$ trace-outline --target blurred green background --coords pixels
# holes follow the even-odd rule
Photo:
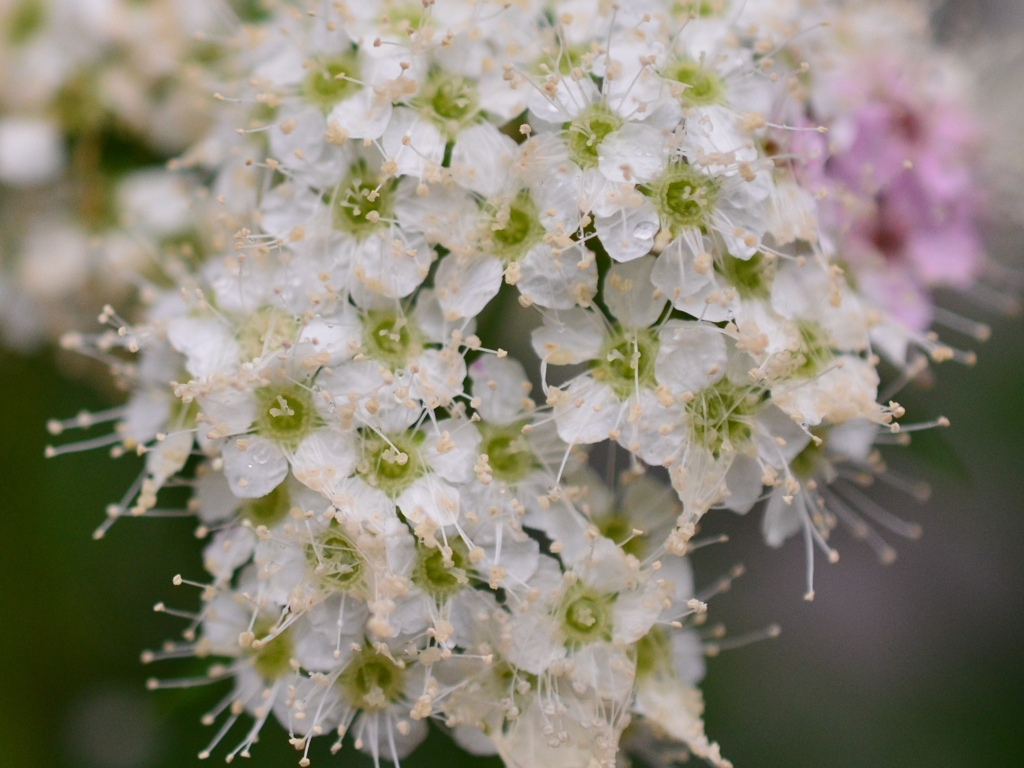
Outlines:
[[[933,483],[933,500],[922,506],[899,495],[876,493],[888,509],[925,526],[922,540],[898,543],[899,559],[882,567],[868,548],[843,535],[835,539],[843,557],[835,566],[818,561],[815,602],[803,601],[804,562],[800,540],[774,552],[760,542],[759,511],[743,519],[721,511],[709,517],[704,531],[729,533],[731,542],[695,555],[698,583],[708,585],[739,561],[748,574],[711,603],[711,622],[723,622],[733,636],[778,622],[783,636],[710,659],[705,687],[708,731],[738,768],[980,768],[1024,765],[1024,373],[1024,329],[1018,319],[1002,318],[994,323],[994,339],[982,347],[974,370],[943,364],[933,389],[908,391],[900,397],[920,420],[944,413],[954,425],[941,436],[925,436],[912,451],[887,453],[891,465]],[[151,611],[155,602],[193,608],[198,595],[171,586],[174,573],[203,579],[193,521],[185,519],[122,520],[98,543],[89,535],[139,470],[138,458],[110,459],[103,450],[44,461],[45,421],[109,405],[109,400],[65,379],[51,353],[27,357],[0,353],[0,768],[183,768],[202,764],[195,757],[213,734],[197,722],[202,711],[225,693],[224,687],[146,693],[145,678],[186,674],[189,664],[142,667],[138,653],[176,635],[183,622]],[[938,15],[946,30],[964,23],[1002,26],[1024,15],[1021,0],[960,0]],[[403,765],[453,768],[501,764],[464,757],[439,731]],[[275,724],[268,724],[249,764],[257,768],[296,765],[299,759]],[[371,762],[348,748],[332,759],[326,738],[313,755],[314,765],[365,766]]]

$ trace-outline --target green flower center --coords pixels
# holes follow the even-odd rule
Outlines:
[[[376,23],[381,30],[391,34],[405,36],[420,29],[423,22],[423,7],[420,2],[404,3],[391,3],[383,3],[385,11],[378,16]]]
[[[337,56],[314,62],[301,87],[302,96],[306,102],[318,107],[325,113],[329,112],[335,105],[359,91],[362,86],[357,82],[361,76],[357,54],[353,48]]]
[[[480,109],[476,83],[470,79],[459,76],[446,75],[435,72],[427,79],[422,96],[416,101],[428,116],[446,136],[449,141],[454,140],[460,129],[473,122],[479,113]]]
[[[443,552],[437,548],[418,547],[418,560],[412,575],[413,582],[437,600],[443,600],[455,594],[468,583],[467,567],[469,563],[468,552],[464,543],[460,540],[452,540],[450,558],[446,559]]]
[[[636,676],[638,680],[671,669],[672,655],[670,640],[668,634],[659,627],[655,627],[637,642],[635,649],[636,655]]]
[[[353,543],[342,531],[336,523],[332,522],[330,526],[316,538],[315,542],[308,544],[305,551],[306,561],[309,566],[318,576],[322,585],[328,589],[346,592],[353,590],[362,584],[365,562],[357,547]]]
[[[507,425],[497,425],[482,423],[478,424],[483,438],[481,442],[480,453],[487,455],[493,478],[508,483],[516,483],[525,478],[538,464],[526,438],[522,433],[522,428],[525,422]]]
[[[814,478],[817,472],[819,464],[824,456],[824,448],[811,441],[807,445],[797,456],[792,459],[789,466],[790,470],[795,477],[803,482]]]
[[[378,488],[393,498],[397,496],[425,471],[425,465],[420,453],[420,447],[425,437],[424,433],[418,431],[392,434],[385,437],[372,433],[364,440],[361,460],[357,470],[371,486]]]
[[[268,7],[266,0],[236,0],[231,6],[242,22],[252,24],[267,20],[272,17],[272,13]]]
[[[703,18],[721,15],[725,9],[725,4],[724,0],[677,0],[673,6],[673,13],[676,17],[689,16]]]
[[[726,450],[734,449],[750,439],[752,417],[761,401],[761,395],[723,379],[716,384],[703,390],[686,406],[690,421],[690,431],[695,442],[709,450],[716,457]]]
[[[372,310],[367,312],[363,319],[363,348],[367,357],[385,365],[392,371],[405,368],[409,360],[423,352],[423,336],[417,325],[408,317],[381,310]]]
[[[612,634],[612,606],[615,600],[615,596],[600,595],[577,584],[569,592],[563,600],[561,615],[561,625],[566,638],[566,645],[572,647],[598,641],[610,641]]]
[[[625,553],[642,559],[646,548],[646,543],[643,536],[632,536],[633,526],[629,518],[622,514],[614,513],[603,518],[597,522],[597,527],[603,536],[617,543],[622,542],[621,548]]]
[[[269,438],[279,444],[293,449],[321,423],[313,402],[313,396],[309,391],[298,385],[272,386],[256,389],[257,408],[256,431],[262,436]]]
[[[290,661],[294,654],[294,650],[290,628],[282,632],[265,644],[251,649],[254,669],[264,680],[274,681],[292,672]],[[270,634],[276,624],[276,620],[259,618],[254,626],[253,631],[258,640]]]
[[[599,161],[598,152],[599,145],[608,135],[622,127],[624,120],[602,104],[597,104],[587,108],[571,122],[563,124],[563,129],[567,131],[567,140],[570,159],[585,170],[596,167]]]
[[[689,59],[680,59],[672,64],[664,74],[668,79],[682,84],[686,86],[680,96],[681,101],[687,106],[706,106],[723,103],[725,99],[725,85],[720,76],[713,70],[706,67],[700,63]]]
[[[288,483],[281,483],[275,489],[265,496],[249,501],[242,508],[241,516],[257,527],[261,525],[271,528],[284,520],[291,508],[290,498],[286,487]]]
[[[526,254],[530,249],[543,240],[545,229],[539,218],[539,211],[528,193],[523,191],[501,208],[492,210],[493,221],[486,235],[489,247],[493,254],[508,263],[517,260]]]
[[[676,235],[681,229],[696,228],[706,231],[706,223],[710,212],[713,208],[717,199],[719,189],[715,180],[701,173],[688,164],[676,163],[668,168],[656,183],[640,189],[651,198],[663,222],[667,223]]]
[[[47,12],[44,0],[22,0],[12,11],[7,22],[7,39],[11,45],[16,46],[26,42],[42,29],[46,21]]]
[[[353,708],[371,712],[378,711],[399,700],[403,694],[405,670],[398,664],[369,646],[365,646],[362,650],[350,660],[336,682],[346,700]]]
[[[746,260],[736,258],[727,254],[715,263],[715,271],[745,299],[765,299],[769,297],[775,269],[775,263],[765,258],[762,253],[758,253]]]
[[[656,388],[655,365],[659,344],[657,335],[654,331],[646,329],[631,329],[627,331],[617,329],[606,341],[598,358],[590,363],[592,377],[609,385],[620,400],[625,400],[637,392],[638,388]]]
[[[263,307],[248,317],[244,326],[239,332],[237,339],[242,350],[247,359],[251,360],[279,350],[284,344],[294,341],[299,331],[300,325],[294,316],[272,307]]]
[[[374,232],[388,226],[388,221],[393,215],[395,191],[397,187],[397,180],[391,179],[382,181],[376,173],[370,170],[364,161],[359,161],[350,168],[347,176],[333,195],[333,225],[335,229],[349,234],[359,239],[364,239]]]
[[[829,335],[821,326],[814,322],[805,320],[797,320],[797,325],[800,336],[800,349],[796,357],[793,375],[800,378],[809,378],[818,374],[834,357],[829,339]]]

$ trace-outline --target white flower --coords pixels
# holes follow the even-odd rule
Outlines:
[[[52,181],[64,167],[64,148],[56,126],[50,121],[41,119],[6,117],[0,120],[0,182],[15,186],[35,186]]]

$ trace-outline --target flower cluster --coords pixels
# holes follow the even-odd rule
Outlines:
[[[106,300],[127,306],[140,282],[157,274],[165,252],[195,252],[198,224],[191,202],[202,180],[189,175],[168,173],[164,164],[206,136],[212,120],[210,85],[230,62],[225,46],[215,41],[230,10],[214,2],[179,0],[84,2],[77,0],[6,0],[0,4],[0,192],[3,253],[0,257],[0,336],[7,345],[27,350],[83,325]]]
[[[838,557],[827,540],[841,521],[890,560],[894,552],[864,518],[911,537],[919,531],[880,509],[849,481],[885,471],[874,445],[901,438],[903,408],[880,394],[879,351],[900,370],[894,391],[932,359],[968,358],[927,332],[932,320],[978,329],[934,305],[927,291],[939,283],[968,288],[981,273],[975,186],[968,168],[975,130],[934,84],[927,33],[906,8],[825,2],[450,0],[337,2],[282,3],[236,31],[220,120],[176,165],[210,177],[188,212],[218,231],[203,254],[163,259],[161,276],[141,280],[146,307],[138,323],[104,309],[105,333],[69,338],[68,345],[109,361],[132,394],[125,407],[51,426],[51,431],[117,420],[112,435],[51,453],[104,443],[145,456],[145,470],[96,534],[124,515],[157,515],[164,487],[191,485],[209,579],[184,641],[144,657],[217,656],[204,682],[231,678],[233,689],[203,721],[223,719],[207,757],[246,711],[256,720],[228,756],[246,755],[271,714],[286,728],[305,765],[312,740],[325,735],[396,763],[421,742],[433,717],[470,753],[501,755],[508,765],[613,766],[620,746],[663,736],[716,766],[729,765],[703,733],[701,696],[703,595],[695,595],[688,557],[703,516],[713,508],[745,513],[765,499],[764,533],[771,546],[803,533],[811,598],[814,549]],[[604,454],[628,456],[628,471],[602,480],[590,467],[588,451],[599,443]],[[516,356],[498,347],[497,339],[513,339]]]

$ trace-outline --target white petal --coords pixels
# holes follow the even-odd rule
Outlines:
[[[411,109],[400,107],[394,109],[381,141],[387,159],[396,161],[397,167],[397,175],[406,175],[421,177],[432,168],[439,168],[444,158],[445,140],[434,126]]]
[[[470,754],[478,756],[488,756],[497,754],[497,749],[489,737],[480,729],[467,725],[457,725],[448,732],[453,740],[464,750]]]
[[[660,227],[659,217],[650,200],[645,198],[639,207],[626,207],[618,210],[610,216],[599,216],[595,218],[595,227],[600,240],[611,258],[618,262],[627,262],[642,257],[651,251],[655,237]]]
[[[827,433],[825,440],[825,447],[829,454],[853,461],[864,462],[870,452],[879,433],[878,425],[868,420],[854,419],[833,428]]]
[[[757,461],[743,454],[738,454],[726,475],[725,482],[729,494],[722,503],[726,508],[738,513],[744,514],[750,510],[758,500],[764,487],[761,480],[762,472],[760,466]]]
[[[207,471],[198,476],[195,486],[195,493],[193,497],[198,503],[197,515],[201,521],[208,524],[221,521],[230,518],[239,505],[239,500],[231,492],[229,484],[221,472]]]
[[[282,482],[288,474],[289,466],[287,459],[279,447],[269,439],[259,436],[251,436],[243,439],[244,450],[238,447],[238,440],[228,440],[223,449],[224,473],[228,480],[233,493],[240,498],[259,498],[268,494]]]
[[[725,242],[727,251],[734,256],[741,259],[749,259],[761,248],[761,241],[767,230],[767,212],[764,202],[758,198],[753,185],[744,184],[735,187],[729,195],[721,195],[712,213],[712,224]]]
[[[428,407],[433,408],[450,406],[454,398],[462,394],[466,372],[465,359],[460,355],[446,354],[440,350],[428,349],[416,359],[417,372],[413,376],[410,386],[410,396],[421,401]]]
[[[208,418],[208,424],[198,424],[198,433],[201,442],[208,439],[207,434],[211,427],[219,429],[221,435],[232,435],[246,432],[256,418],[256,400],[252,393],[247,390],[237,390],[232,387],[197,398],[203,414]]]
[[[695,630],[685,630],[673,633],[671,641],[673,660],[673,667],[678,678],[685,683],[691,685],[696,685],[704,678],[706,671],[704,645],[700,636]]]
[[[656,290],[651,280],[651,274],[656,262],[655,257],[646,257],[624,264],[613,264],[605,280],[604,298],[608,309],[624,328],[646,328],[658,320],[667,302],[663,296],[656,299],[654,295]]]
[[[393,111],[391,102],[383,96],[375,94],[372,88],[363,88],[361,91],[337,104],[328,116],[328,125],[337,120],[338,125],[353,139],[379,139],[387,127]]]
[[[146,455],[146,469],[149,476],[160,486],[169,478],[183,468],[191,453],[194,438],[192,432],[179,432],[168,436],[150,449]]]
[[[310,343],[317,352],[325,351],[331,356],[328,365],[336,365],[345,360],[351,358],[355,350],[362,341],[362,326],[357,313],[351,305],[345,303],[336,314],[324,317],[317,317],[306,324],[299,337],[299,343]]]
[[[622,128],[607,135],[597,148],[600,172],[611,181],[638,184],[648,183],[658,177],[667,165],[667,154],[665,137],[662,131],[644,123],[628,122]]]
[[[511,622],[510,641],[505,653],[508,660],[519,668],[532,674],[542,674],[553,662],[566,656],[565,646],[554,630],[553,622],[547,611],[542,608],[522,613],[516,612]]]
[[[405,240],[398,238],[390,239],[385,232],[384,238],[372,235],[359,245],[354,264],[352,288],[358,302],[365,305],[370,302],[361,300],[361,295],[401,298],[413,292],[427,276],[434,254],[421,236],[411,237]]]
[[[799,531],[802,525],[800,513],[796,507],[795,500],[788,504],[782,498],[787,495],[778,489],[770,498],[766,506],[761,528],[767,544],[773,547],[780,547],[785,540]]]
[[[724,338],[716,327],[692,322],[670,321],[663,326],[661,333],[661,344],[656,363],[657,380],[675,393],[698,392],[723,376],[727,360],[727,351]]]
[[[329,671],[344,665],[352,653],[351,646],[353,640],[362,640],[363,628],[367,615],[365,603],[350,598],[345,599],[340,595],[334,595],[306,612],[295,624],[292,634],[296,658],[304,669],[312,671]]]
[[[807,446],[811,439],[807,432],[787,414],[775,405],[768,403],[757,411],[752,438],[762,461],[780,471],[784,470],[789,463]]]
[[[484,122],[466,129],[459,133],[453,148],[451,160],[451,173],[457,183],[485,197],[491,197],[497,194],[506,186],[512,161],[517,151],[517,146],[513,140],[499,131],[492,123]]]
[[[483,355],[471,365],[469,373],[472,383],[472,395],[481,401],[477,410],[485,421],[497,424],[507,424],[516,420],[523,411],[523,398],[529,394],[530,386],[522,365],[516,360],[509,357],[501,358],[491,355]]]
[[[171,320],[167,328],[168,340],[175,349],[186,356],[186,370],[197,379],[215,373],[233,374],[239,363],[240,349],[232,334],[220,321],[210,318],[196,318],[182,317]]]
[[[239,526],[233,526],[217,532],[203,551],[203,566],[219,582],[229,581],[236,570],[251,559],[257,540],[255,533],[250,529]]]
[[[691,164],[700,166],[706,157],[718,153],[735,153],[736,162],[751,162],[757,159],[757,150],[752,140],[738,130],[739,117],[726,107],[720,106],[690,108],[690,115],[687,121],[686,140],[682,150]],[[721,174],[729,169],[721,165],[710,165],[705,168],[711,174]]]
[[[521,294],[538,306],[553,309],[570,309],[577,305],[588,306],[597,291],[598,272],[594,255],[583,246],[574,245],[557,253],[550,245],[542,244],[533,248],[518,262],[521,276],[516,285]]]
[[[554,413],[559,437],[569,445],[598,443],[609,438],[609,434],[616,426],[620,419],[622,406],[609,385],[596,382],[588,376],[584,376],[572,383],[566,392],[567,398],[555,406]]]
[[[171,414],[171,401],[166,391],[148,387],[134,392],[127,404],[124,420],[124,436],[140,444],[148,443],[158,432],[167,430],[166,423]]]
[[[637,455],[645,462],[653,466],[661,465],[677,456],[688,438],[688,434],[684,410],[676,401],[666,407],[650,389],[643,389],[640,396],[641,415],[634,428],[628,425],[623,427],[619,443],[628,450],[638,444]]]
[[[571,677],[575,684],[580,684],[593,691],[593,695],[612,700],[620,700],[629,696],[633,687],[635,671],[634,663],[629,659],[625,652],[609,643],[592,643],[576,651],[573,656],[575,664]]]
[[[527,99],[531,114],[543,121],[558,124],[571,120],[583,109],[599,100],[600,96],[596,86],[589,77],[577,81],[563,76],[559,81],[554,95],[550,97],[540,89],[531,87]]]
[[[301,442],[290,461],[297,480],[316,492],[327,494],[337,482],[349,476],[353,471],[358,461],[358,454],[351,435],[327,428],[316,431]]]
[[[860,357],[846,355],[836,359],[839,364],[811,380],[787,382],[772,389],[772,401],[789,415],[807,425],[816,425],[826,421],[837,424],[853,419],[870,419],[878,422],[881,417],[881,406],[876,402],[879,379],[875,368]]]
[[[504,269],[501,261],[494,256],[472,259],[466,262],[454,254],[450,254],[442,260],[434,279],[435,291],[446,321],[451,322],[476,316],[499,291],[502,283]]]
[[[704,243],[699,231],[691,231],[673,240],[658,257],[650,279],[664,294],[667,298],[679,307],[678,300],[695,295],[712,285],[713,273],[709,257],[707,265],[703,272],[698,272],[695,265],[697,255],[705,252]]]
[[[431,185],[426,196],[418,194],[419,182],[411,177],[401,181],[395,201],[395,214],[405,232],[421,232],[429,243],[441,245],[454,253],[469,251],[469,243],[475,237],[479,208],[470,193],[457,186]]]
[[[65,158],[63,143],[58,127],[50,121],[27,118],[7,117],[0,121],[0,181],[11,186],[27,186],[43,184],[52,180],[62,171]]]
[[[469,483],[475,478],[473,467],[477,456],[481,436],[475,425],[465,419],[448,419],[438,421],[436,426],[429,428],[422,451],[425,461],[444,479],[454,483]],[[445,449],[443,453],[438,450],[439,445]],[[447,432],[447,441],[441,438]]]
[[[605,340],[606,331],[600,316],[593,312],[578,307],[556,314],[545,315],[543,326],[534,330],[531,335],[532,346],[538,357],[552,365],[566,365],[580,363],[593,359],[598,355]]]
[[[441,527],[457,523],[459,516],[459,493],[455,488],[433,474],[430,473],[419,478],[397,498],[397,505],[404,515],[414,523],[427,517]]]
[[[614,605],[613,611],[614,641],[628,644],[636,642],[648,633],[662,612],[666,595],[655,582],[651,581],[640,591],[620,594]]]
[[[419,746],[428,735],[427,719],[413,720],[408,717],[408,705],[403,708],[396,705],[387,713],[362,713],[352,727],[354,732],[365,734],[361,751],[368,755],[377,755],[389,761],[396,759],[403,760]],[[365,718],[374,718],[376,725],[364,726],[359,721]],[[395,724],[400,721],[406,723],[408,727],[405,732],[399,731]],[[391,751],[394,744],[394,753]]]

